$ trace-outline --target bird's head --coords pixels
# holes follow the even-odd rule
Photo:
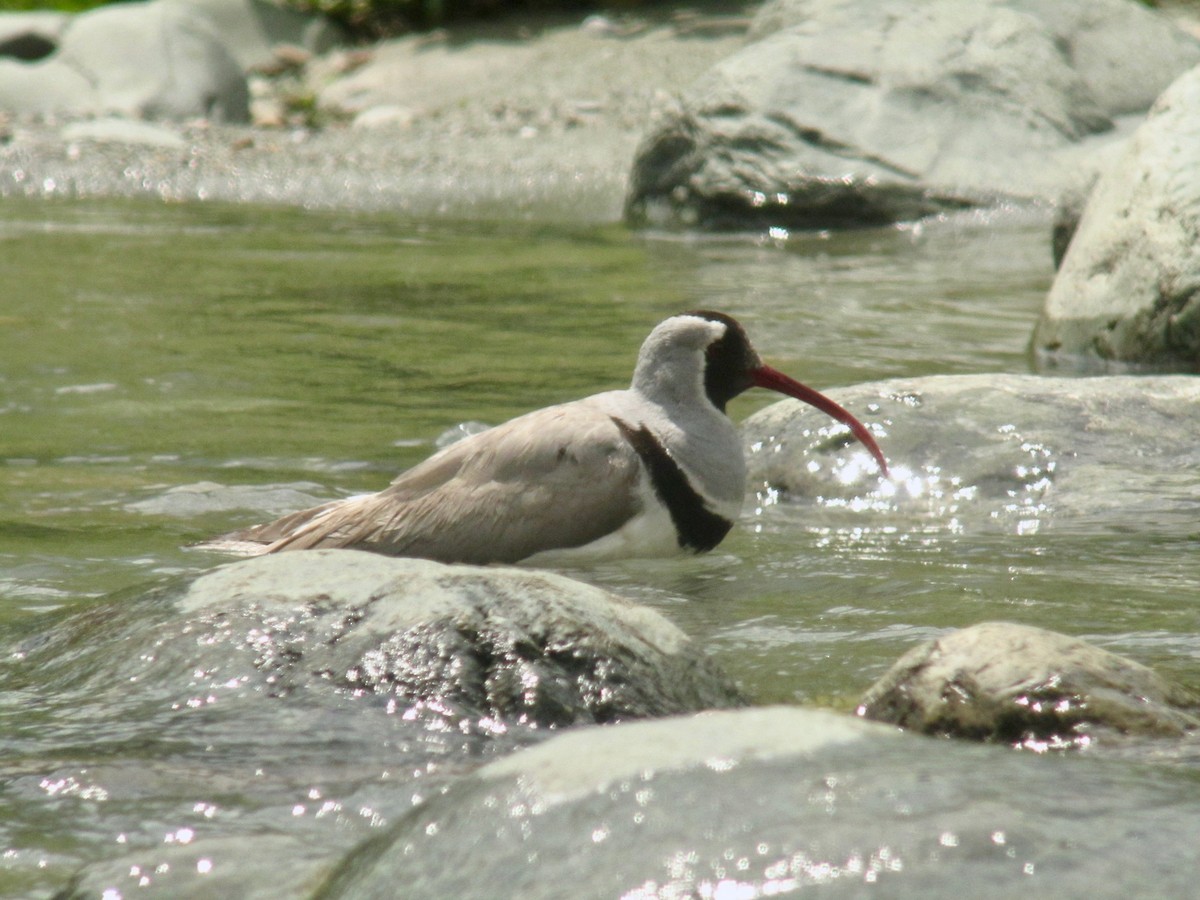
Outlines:
[[[655,327],[642,346],[634,373],[633,389],[648,398],[672,404],[707,402],[723,413],[728,402],[752,387],[761,387],[801,400],[846,425],[877,461],[883,474],[888,475],[885,457],[867,428],[847,410],[821,393],[764,364],[750,342],[743,327],[732,317],[720,312],[698,310],[668,318]]]

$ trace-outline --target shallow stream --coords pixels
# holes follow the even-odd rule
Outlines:
[[[120,856],[132,848],[257,832],[281,836],[274,867],[302,867],[329,831],[328,854],[341,853],[412,802],[413,789],[400,783],[388,796],[383,745],[356,760],[352,733],[321,741],[318,722],[304,748],[265,735],[279,725],[248,715],[241,735],[223,735],[251,755],[234,761],[209,758],[206,782],[174,778],[205,745],[203,710],[157,742],[146,739],[146,698],[133,686],[84,700],[44,695],[21,671],[20,643],[116,592],[137,593],[206,571],[223,558],[187,548],[194,541],[328,497],[380,488],[463,422],[496,423],[530,409],[627,384],[639,342],[660,318],[687,308],[718,308],[739,317],[770,364],[820,389],[906,375],[1031,371],[1028,337],[1052,275],[1047,222],[1041,215],[1006,210],[907,228],[824,235],[705,238],[633,234],[618,226],[399,220],[385,216],[210,205],[5,201],[0,214],[0,748],[0,897],[49,895],[81,865]],[[904,650],[944,629],[999,618],[1078,635],[1200,688],[1200,527],[1139,502],[1134,511],[1059,523],[1050,508],[1036,525],[954,526],[928,519],[852,524],[818,504],[757,505],[750,497],[740,527],[709,557],[613,564],[566,572],[655,607],[704,644],[753,699],[847,708]],[[1200,834],[1200,773],[1193,764],[1164,764],[1154,779],[1194,806]],[[262,850],[230,848],[222,864],[258,872]],[[84,722],[107,721],[101,745],[71,715],[72,703],[92,704]],[[759,392],[735,402],[735,419],[773,401]],[[1156,762],[1150,746],[1126,762],[1132,773]],[[1180,492],[1197,495],[1197,477],[1181,472]]]

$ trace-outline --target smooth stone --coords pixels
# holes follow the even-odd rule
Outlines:
[[[1144,112],[1178,75],[1200,62],[1200,46],[1195,37],[1144,3],[1116,0],[984,0],[989,6],[1002,7],[1034,18],[1043,25],[1102,110],[1111,117]],[[757,13],[749,36],[752,41],[801,22],[814,13],[814,0],[771,0]]]
[[[65,141],[88,141],[138,145],[178,150],[185,149],[188,145],[182,136],[170,129],[144,122],[129,119],[108,117],[70,123],[62,128],[62,136]]]
[[[209,20],[181,4],[160,0],[153,2],[133,2],[102,7],[77,15],[65,30],[56,59],[76,69],[95,85],[95,110],[81,104],[78,112],[112,113],[141,118],[181,118],[206,117],[217,121],[248,122],[248,87],[240,67]]]
[[[169,3],[203,15],[213,26],[243,71],[268,68],[277,63],[277,48],[282,46],[299,47],[313,54],[325,53],[347,42],[344,33],[325,17],[313,15],[266,0],[164,0]]]
[[[864,694],[857,713],[868,719],[897,725],[921,733],[999,742],[1037,750],[1087,747],[1114,734],[1177,737],[1200,727],[1200,699],[1140,664],[1076,638],[1025,625],[993,621],[957,630],[910,650]]]
[[[0,110],[19,115],[49,115],[97,110],[99,102],[93,83],[73,66],[54,56],[32,62],[24,62],[12,59],[0,59]]]
[[[1093,188],[1069,240],[1033,336],[1033,347],[1044,363],[1084,368],[1139,366],[1200,371],[1200,256],[1195,235],[1200,228],[1200,81],[1200,67],[1182,76],[1163,94],[1121,155],[1108,165]]]
[[[356,129],[365,128],[390,128],[401,129],[409,127],[413,122],[416,116],[413,110],[404,106],[391,104],[367,107],[355,116],[352,122],[352,127]]]
[[[557,898],[765,897],[821,888],[838,896],[945,897],[969,884],[972,897],[1009,898],[1036,889],[1053,896],[1121,896],[1143,892],[1148,884],[1161,896],[1186,894],[1192,884],[1198,789],[1180,796],[1178,781],[1094,764],[1084,757],[1055,760],[1001,748],[930,739],[823,711],[773,707],[574,730],[471,772],[353,853],[315,896],[322,898],[392,898],[401,884],[406,900],[494,898],[497,889],[530,900]]]
[[[970,528],[1029,535],[1048,523],[1066,520],[1097,528],[1122,528],[1127,521],[1148,518],[1166,533],[1191,534],[1195,529],[1195,494],[1179,473],[1200,466],[1200,447],[1195,440],[1194,411],[1200,403],[1200,380],[1185,376],[1111,376],[1082,379],[996,373],[900,379],[865,384],[827,392],[871,426],[893,472],[891,482],[883,482],[869,453],[850,437],[847,429],[811,407],[789,398],[751,415],[741,426],[750,484],[765,517],[778,502],[821,506],[823,521],[865,522],[886,528],[890,511],[909,524],[916,512],[927,526],[952,531]],[[1154,434],[1153,451],[1130,435]]]
[[[908,220],[1003,199],[1046,202],[1086,175],[1089,154],[1121,135],[1113,116],[1128,111],[1138,91],[1108,98],[1125,75],[1136,81],[1140,57],[1117,54],[1110,39],[1091,35],[1093,26],[1111,35],[1105,16],[1079,16],[1063,25],[1061,10],[1039,15],[1030,4],[977,3],[972,0],[890,0],[794,0],[762,8],[746,48],[719,63],[660,113],[636,152],[625,216],[636,224],[713,228],[823,228],[873,225]],[[1161,18],[1125,0],[1106,0],[1105,11],[1115,4],[1127,12],[1122,27],[1133,46],[1151,45],[1168,28],[1173,36],[1142,91],[1200,60],[1200,43]],[[1118,71],[1094,86],[1088,79],[1106,65]],[[1071,49],[1087,48],[1090,62],[1078,68]]]

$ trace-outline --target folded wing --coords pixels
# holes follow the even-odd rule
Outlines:
[[[582,546],[620,528],[640,511],[638,457],[611,417],[604,410],[577,403],[533,412],[453,445],[404,473],[382,492],[329,503],[227,536],[226,540],[264,543],[263,552],[330,547],[356,548],[389,554],[467,563],[516,562],[540,551]]]

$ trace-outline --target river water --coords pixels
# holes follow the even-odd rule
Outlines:
[[[639,343],[660,318],[690,307],[721,309],[740,318],[768,362],[819,389],[898,376],[1032,371],[1027,339],[1053,274],[1045,216],[1008,209],[915,226],[840,234],[707,237],[633,234],[618,226],[511,222],[402,221],[387,216],[212,205],[4,201],[0,224],[0,678],[0,896],[47,895],[81,865],[118,857],[131,847],[183,841],[206,821],[218,835],[254,832],[235,812],[260,808],[277,785],[223,790],[223,815],[211,816],[204,786],[170,804],[152,787],[110,783],[141,769],[168,770],[188,753],[169,741],[149,746],[132,706],[113,694],[104,749],[92,751],[69,713],[22,674],[21,642],[90,607],[206,571],[223,560],[187,544],[321,499],[379,488],[464,422],[496,423],[526,410],[627,384]],[[629,562],[567,572],[655,607],[700,641],[755,700],[846,707],[905,650],[946,628],[1003,618],[1079,635],[1194,686],[1200,681],[1199,570],[1194,529],[1121,516],[1024,534],[1004,529],[924,531],[917,527],[845,527],[818,508],[748,505],[743,522],[713,554],[700,559]],[[258,740],[254,769],[291,771],[291,785],[345,762],[342,744],[295,759],[284,746]],[[360,812],[331,846],[344,849],[390,816]],[[1169,776],[1195,801],[1197,772],[1185,765]],[[773,399],[756,393],[734,403],[739,419]],[[298,809],[319,808],[320,791]]]

